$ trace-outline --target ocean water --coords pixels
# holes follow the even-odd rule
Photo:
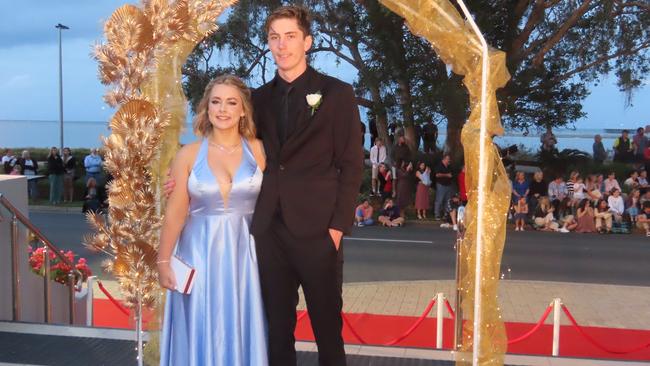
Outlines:
[[[59,122],[42,120],[0,120],[0,148],[9,147],[32,147],[43,148],[59,145]],[[97,121],[64,121],[64,145],[73,148],[83,148],[100,147],[102,143],[100,137],[109,135],[110,131],[107,122]],[[606,149],[611,151],[614,139],[620,135],[620,130],[614,129],[558,129],[554,131],[558,141],[558,150],[569,148],[581,150],[591,154],[594,135],[599,134],[603,137],[603,142]],[[537,151],[540,146],[540,135],[535,133],[526,135],[518,131],[507,131],[504,136],[495,137],[495,142],[504,148],[513,144],[521,145],[532,151]],[[197,139],[192,132],[191,125],[188,124],[179,141],[184,144]],[[438,144],[443,143],[446,137],[444,133],[439,135]],[[369,148],[370,135],[366,134],[366,148]]]

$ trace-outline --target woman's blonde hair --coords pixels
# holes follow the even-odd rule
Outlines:
[[[539,198],[538,205],[543,209],[547,209],[551,207],[550,200],[545,196]]]
[[[204,91],[203,96],[198,105],[197,109],[197,113],[193,121],[193,131],[198,136],[206,137],[212,132],[213,127],[209,119],[208,112],[209,101],[211,92],[216,85],[228,85],[237,88],[240,93],[243,108],[244,112],[244,116],[240,119],[238,126],[239,133],[248,140],[256,137],[256,130],[253,118],[253,109],[252,104],[251,91],[241,79],[233,75],[226,74],[219,76],[208,83]]]

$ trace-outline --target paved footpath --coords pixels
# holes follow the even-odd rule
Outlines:
[[[499,300],[504,321],[515,322],[536,323],[554,298],[560,298],[581,325],[633,329],[650,330],[650,288],[630,286],[502,280],[500,285]],[[454,281],[406,281],[397,282],[345,283],[343,286],[344,312],[410,316],[419,316],[430,301],[440,291],[454,304]],[[114,297],[120,298],[117,282],[103,280],[103,284]],[[102,292],[95,288],[94,293],[96,298],[106,298]],[[301,293],[298,309],[305,309],[304,298]],[[570,324],[563,314],[561,324]],[[550,315],[545,324],[552,324],[552,319]],[[435,317],[435,311],[431,311],[430,317]]]
[[[503,280],[500,285],[499,298],[504,320],[510,322],[536,323],[554,298],[559,297],[581,325],[650,330],[650,288],[646,287],[548,282]],[[453,303],[454,281],[400,281],[394,282],[349,283],[343,284],[344,312],[392,315],[419,316],[431,299],[440,291]],[[346,345],[346,353],[359,358],[359,363],[350,362],[355,365],[393,365],[452,366],[454,357],[453,352],[424,349]],[[626,366],[647,365],[647,362],[637,362],[545,357],[518,355],[506,355],[506,365],[575,366]],[[298,342],[296,348],[302,352],[301,365],[317,365],[313,353],[317,350],[314,342]],[[120,298],[116,281],[103,281],[104,286],[116,297]],[[96,288],[94,292],[97,298],[104,298],[103,293]],[[299,309],[305,309],[304,298],[301,293]],[[562,324],[570,324],[563,313]],[[546,324],[552,324],[552,316],[548,316]],[[435,317],[435,308],[428,316]]]

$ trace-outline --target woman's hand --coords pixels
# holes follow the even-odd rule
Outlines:
[[[171,290],[176,290],[176,286],[177,286],[174,273],[169,262],[165,262],[163,263],[158,263],[158,267],[159,283],[161,287]]]

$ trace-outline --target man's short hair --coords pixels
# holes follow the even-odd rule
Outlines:
[[[272,22],[278,19],[295,19],[304,36],[312,36],[311,25],[312,18],[308,10],[302,7],[290,5],[280,7],[275,10],[267,17],[264,29],[268,36]]]

